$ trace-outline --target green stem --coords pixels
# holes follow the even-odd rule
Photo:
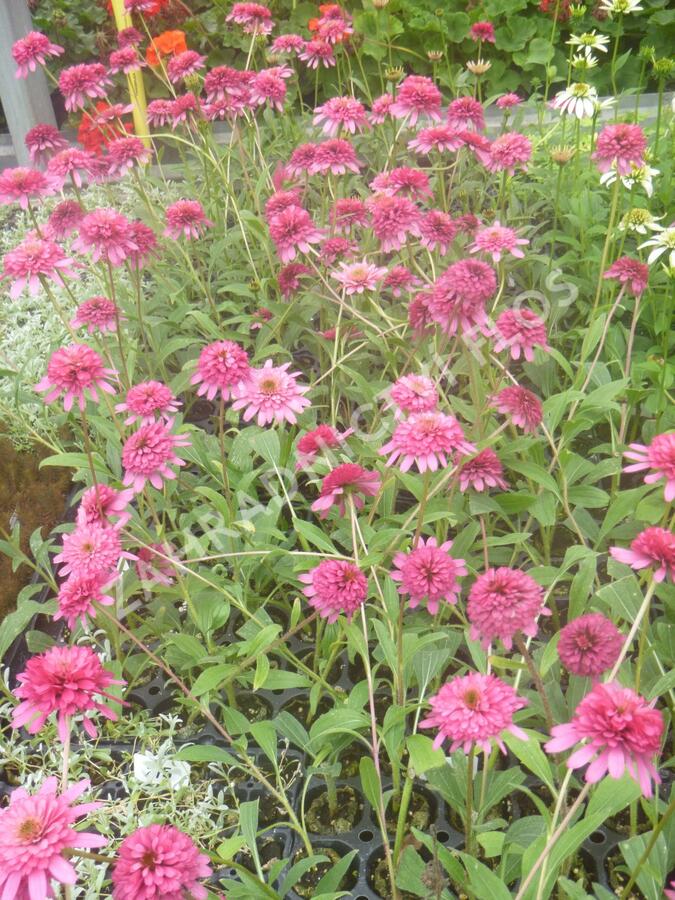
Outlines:
[[[616,218],[617,214],[621,181],[621,177],[617,174],[613,189],[607,231],[602,253],[594,302],[589,321],[593,321],[595,317],[601,294],[606,266]]]
[[[631,891],[644,865],[647,861],[659,837],[668,821],[675,811],[675,794],[674,794],[664,814],[653,830],[643,853],[637,863],[635,868],[632,872],[629,880],[621,894],[619,900],[626,900],[631,895]]]
[[[467,755],[467,774],[466,797],[465,824],[465,843],[464,852],[470,856],[472,855],[473,823],[473,786],[474,768],[475,744],[472,744],[469,752]]]
[[[403,787],[398,814],[395,841],[393,855],[394,868],[398,865],[399,858],[405,834],[406,820],[413,789],[413,779],[408,772]]]

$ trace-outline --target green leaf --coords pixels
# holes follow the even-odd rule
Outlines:
[[[344,707],[331,710],[318,718],[312,725],[310,731],[310,739],[312,747],[316,748],[326,738],[333,734],[342,734],[348,731],[354,732],[367,727],[369,723],[369,718],[364,711]]]
[[[528,731],[529,739],[524,741],[507,732],[504,733],[504,740],[507,746],[523,765],[542,780],[551,791],[555,792],[555,782],[551,765],[539,742],[539,736],[534,732]]]
[[[195,744],[181,747],[176,754],[177,759],[195,763],[208,762],[220,763],[230,766],[237,766],[237,758],[227,751],[214,745],[206,744]]]
[[[277,765],[277,736],[275,727],[273,723],[268,721],[255,722],[250,725],[250,732],[256,742],[276,769]]]
[[[309,734],[301,723],[286,711],[282,711],[274,718],[274,725],[282,736],[297,746],[304,749],[309,745],[310,741]]]
[[[0,625],[0,661],[16,638],[23,633],[34,616],[41,613],[53,614],[57,608],[56,600],[43,603],[32,600],[26,600],[14,611],[5,616]]]
[[[270,672],[270,665],[268,657],[263,653],[258,656],[256,663],[256,667],[253,682],[253,690],[256,691],[264,685]]]
[[[446,765],[446,760],[445,755],[442,750],[433,748],[433,740],[425,735],[418,734],[408,735],[406,743],[410,758],[410,763],[416,774],[420,775],[424,773],[428,770]]]
[[[310,522],[297,518],[293,519],[293,526],[296,532],[307,540],[311,545],[324,552],[331,554],[336,554],[336,548],[329,539],[317,526]]]
[[[352,862],[358,851],[356,849],[349,852],[332,867],[320,880],[317,884],[314,890],[314,896],[322,894],[327,894],[338,890],[341,882],[351,866]]]
[[[369,756],[363,755],[359,762],[359,773],[362,787],[366,799],[373,809],[378,809],[380,804],[380,783],[373,759]]]
[[[464,852],[457,853],[462,860],[470,880],[470,885],[479,900],[511,900],[511,894],[504,882],[499,878],[486,866]]]
[[[252,855],[258,876],[262,880],[264,878],[260,862],[256,840],[259,816],[259,799],[240,803],[239,808],[239,823],[242,834]]]
[[[194,696],[198,697],[205,693],[215,690],[236,668],[234,665],[222,663],[211,667],[202,671],[194,683],[191,689]]]
[[[663,895],[662,891],[669,869],[669,855],[665,835],[660,833],[646,861],[642,866],[636,881],[637,885],[648,900],[660,900]],[[653,832],[648,832],[634,837],[620,844],[621,852],[629,868],[635,870],[639,861],[643,855],[652,836]]]

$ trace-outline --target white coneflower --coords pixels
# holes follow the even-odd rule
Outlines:
[[[657,217],[653,216],[649,211],[643,208],[633,208],[626,213],[622,218],[618,226],[621,231],[626,231],[644,235],[648,234],[648,231],[657,231],[662,227],[658,224],[658,220],[664,216]]]
[[[650,198],[653,194],[653,177],[660,174],[660,170],[651,167],[646,163],[641,166],[631,165],[631,172],[621,178],[623,185],[628,188],[641,187]],[[616,179],[616,170],[613,166],[609,171],[603,174],[600,179],[600,183],[604,185],[611,185]]]
[[[598,65],[598,58],[594,56],[587,48],[582,53],[572,56],[571,61],[572,67],[582,72],[595,67]]]
[[[551,107],[560,110],[562,114],[569,114],[581,119],[585,117],[589,118],[593,116],[597,110],[598,98],[597,90],[594,86],[584,82],[577,82],[572,84],[567,88],[557,93],[551,102]]]
[[[491,62],[479,58],[474,61],[467,61],[466,66],[467,70],[476,75],[484,75],[491,67]]]
[[[675,223],[665,228],[661,226],[652,228],[658,232],[654,236],[640,245],[638,249],[642,249],[648,247],[653,247],[649,255],[647,262],[651,264],[661,257],[664,253],[668,253],[668,264],[672,270],[675,266]]]
[[[640,6],[640,0],[602,0],[599,9],[611,15],[623,14],[624,15],[639,11],[643,11],[644,7]]]
[[[587,51],[596,50],[602,52],[608,52],[609,36],[599,34],[594,30],[592,31],[583,33],[580,35],[572,35],[566,43],[574,47],[579,47]]]

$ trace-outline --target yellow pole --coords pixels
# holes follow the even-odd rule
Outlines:
[[[146,112],[146,99],[142,71],[135,71],[127,75],[130,98],[133,106],[133,115],[134,125],[137,136],[141,138],[146,146],[150,146],[149,130]],[[132,25],[132,19],[125,9],[123,0],[112,0],[112,6],[118,32]]]

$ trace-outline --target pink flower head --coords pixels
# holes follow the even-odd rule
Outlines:
[[[664,897],[668,900],[675,900],[675,879],[670,882],[670,889],[664,889]]]
[[[121,48],[128,46],[135,46],[143,42],[144,38],[140,31],[138,31],[133,25],[120,30],[117,35],[118,46]]]
[[[599,171],[603,173],[614,167],[621,176],[630,175],[632,166],[640,168],[645,164],[644,155],[647,144],[646,138],[641,126],[633,124],[615,124],[605,126],[600,132],[597,139],[596,149],[592,155],[597,164]]]
[[[338,4],[324,4],[319,7],[323,15],[315,22],[310,22],[310,31],[314,32],[321,38],[332,44],[344,42],[353,32],[351,15]]]
[[[52,211],[44,228],[44,232],[50,239],[59,240],[63,240],[71,236],[78,226],[85,213],[80,204],[75,200],[65,200],[58,204]]]
[[[332,44],[322,39],[313,39],[305,43],[303,48],[298,54],[298,58],[308,64],[308,68],[317,69],[321,63],[324,68],[335,67],[336,61]]]
[[[64,855],[63,851],[76,848],[87,851],[105,846],[107,840],[102,835],[76,830],[73,826],[77,820],[99,808],[101,804],[96,802],[73,805],[75,800],[89,788],[89,779],[83,779],[57,795],[57,778],[50,777],[45,779],[37,792],[31,797],[23,787],[16,788],[10,793],[8,806],[0,810],[0,896],[13,900],[43,900],[53,896],[50,885],[51,880],[66,885],[75,885],[78,875],[71,862]]]
[[[520,386],[515,385],[502,389],[492,400],[493,406],[501,413],[509,415],[513,424],[520,427],[526,432],[534,432],[542,422],[543,412],[541,401],[534,393]]]
[[[482,165],[487,166],[491,164],[491,150],[492,144],[484,135],[471,131],[465,130],[460,133],[464,145],[473,152],[474,156]]]
[[[262,426],[274,423],[280,424],[285,421],[295,425],[298,414],[311,405],[309,400],[303,395],[309,390],[308,386],[298,384],[297,377],[300,373],[287,371],[291,364],[285,363],[276,367],[269,358],[261,369],[250,369],[248,379],[237,386],[235,393],[236,399],[232,408],[236,410],[244,409],[243,418],[246,423],[255,417],[258,425]]]
[[[169,124],[173,121],[173,101],[166,99],[156,99],[148,103],[147,112],[148,123],[152,126],[163,127]]]
[[[470,487],[477,492],[481,492],[491,487],[497,487],[502,490],[508,490],[508,484],[503,477],[503,467],[496,453],[490,448],[486,448],[473,458],[462,464],[459,473],[459,485],[461,493],[467,491]]]
[[[393,563],[397,570],[390,572],[392,580],[400,582],[399,594],[409,596],[409,605],[413,610],[426,598],[428,612],[432,615],[437,614],[441,600],[456,605],[460,589],[458,578],[468,574],[463,559],[454,558],[448,554],[453,542],[447,541],[438,546],[435,538],[431,537],[425,542],[423,538],[408,554],[400,552],[394,555]]]
[[[433,322],[429,308],[430,291],[419,291],[413,298],[410,303],[408,309],[408,320],[415,337],[419,339],[420,337],[428,336],[432,329]]]
[[[527,361],[532,362],[534,358],[534,347],[539,346],[544,350],[550,350],[546,340],[546,329],[544,321],[526,307],[504,310],[497,319],[495,329],[496,340],[494,347],[496,353],[508,348],[512,359],[518,360],[522,354]]]
[[[502,732],[506,730],[522,740],[526,740],[528,735],[513,723],[513,714],[528,704],[525,699],[517,696],[513,688],[493,675],[472,673],[452,679],[442,686],[438,693],[430,698],[431,712],[419,725],[423,728],[439,729],[433,745],[437,749],[446,740],[451,740],[450,753],[461,747],[467,753],[475,744],[489,754],[492,739],[504,753],[505,747],[501,738]]]
[[[147,546],[139,548],[136,552],[136,570],[139,580],[143,582],[159,584],[170,586],[175,580],[175,566],[172,561],[173,555],[173,546],[159,543],[153,543]]]
[[[440,121],[441,117],[440,113],[442,98],[440,92],[431,79],[425,76],[409,75],[400,83],[395,101],[390,107],[389,113],[396,119],[407,119],[407,124],[414,126],[420,117],[425,116],[434,121]]]
[[[401,265],[396,265],[387,274],[383,282],[383,288],[391,290],[392,295],[396,298],[401,297],[403,293],[408,291],[421,284],[421,280],[406,267]]]
[[[205,67],[206,57],[193,50],[187,50],[172,56],[167,65],[167,75],[172,84],[178,84],[184,79],[195,74]]]
[[[486,323],[485,302],[494,295],[497,289],[497,281],[495,272],[489,265],[481,261],[472,259],[464,259],[452,264],[438,277],[432,288],[429,303],[429,308],[433,318],[447,334],[455,334],[458,330],[469,331]]]
[[[163,479],[172,480],[176,478],[176,474],[168,465],[184,466],[186,462],[175,454],[176,448],[189,446],[190,442],[186,437],[172,434],[162,420],[143,425],[125,441],[122,451],[122,461],[125,471],[123,484],[131,486],[136,493],[143,490],[147,481],[158,490],[162,489]]]
[[[83,177],[92,176],[95,171],[96,156],[88,151],[75,147],[66,147],[53,156],[47,163],[47,171],[63,185],[69,177],[77,188],[81,188],[83,184]]]
[[[592,785],[608,774],[616,780],[626,773],[639,784],[644,796],[652,797],[652,780],[658,783],[660,779],[652,761],[660,749],[664,726],[662,714],[632,690],[613,682],[596,684],[578,705],[571,722],[555,726],[552,730],[552,739],[544,746],[548,753],[560,753],[582,741],[586,742],[570,756],[567,762],[568,769],[577,769],[589,763],[584,780]]]
[[[287,91],[286,80],[292,76],[293,70],[286,66],[278,66],[259,71],[251,81],[250,88],[249,102],[253,105],[263,105],[267,104],[278,111],[283,113],[283,106]]]
[[[491,22],[487,21],[478,21],[471,26],[469,32],[469,37],[476,42],[484,42],[495,43],[495,35],[494,28]]]
[[[358,174],[361,164],[357,157],[353,146],[347,139],[334,138],[316,145],[314,158],[309,168],[310,175],[331,173],[337,175],[345,174],[349,171]]]
[[[140,57],[134,44],[128,44],[123,47],[112,51],[109,57],[109,71],[113,74],[129,74],[139,70],[146,65],[145,61]]]
[[[378,267],[363,260],[362,262],[352,263],[340,262],[340,270],[332,272],[332,277],[343,285],[344,290],[347,295],[360,294],[364,292],[377,290],[378,284],[387,273],[386,267]]]
[[[16,78],[26,78],[30,72],[35,72],[38,65],[45,66],[47,58],[64,54],[64,48],[52,43],[46,35],[36,31],[31,31],[25,37],[18,40],[12,46],[12,56],[17,65]]]
[[[166,208],[166,218],[167,224],[163,234],[177,241],[182,236],[187,239],[198,240],[208,228],[213,227],[213,222],[207,218],[200,202],[196,200],[181,199]]]
[[[333,97],[314,110],[313,125],[323,124],[322,131],[331,137],[335,137],[341,129],[353,135],[362,131],[368,127],[365,108],[360,102],[352,97]]]
[[[65,255],[59,246],[51,240],[42,240],[30,232],[24,241],[4,256],[2,278],[11,278],[10,299],[16,299],[27,285],[30,294],[34,296],[38,293],[42,279],[51,279],[59,284],[63,283],[63,276],[76,277],[72,268],[73,260]]]
[[[336,231],[349,233],[354,228],[358,226],[367,226],[369,222],[369,213],[364,203],[359,198],[346,198],[336,200],[330,211],[330,220]]]
[[[450,128],[456,131],[470,131],[483,132],[485,129],[485,124],[484,113],[482,105],[479,101],[469,96],[463,96],[450,102],[448,107],[447,124]]]
[[[514,93],[507,93],[497,98],[496,105],[499,109],[508,110],[522,103],[522,98]]]
[[[329,624],[336,621],[340,613],[344,613],[349,621],[366,600],[368,589],[367,579],[361,570],[354,564],[345,560],[325,559],[309,572],[299,576],[299,580],[307,586],[303,592],[309,599],[309,604],[316,609],[321,617],[326,619]]]
[[[212,874],[208,856],[200,852],[190,837],[172,825],[153,824],[139,828],[123,840],[118,851],[118,857],[112,872],[113,900],[181,900],[188,897],[192,900],[206,900],[209,891],[199,882]],[[254,7],[258,4],[240,3],[234,7]]]
[[[303,208],[299,206],[290,206],[272,218],[269,223],[269,231],[282,263],[286,263],[294,260],[298,252],[309,253],[312,245],[323,241],[323,233],[315,226],[309,213]]]
[[[226,21],[234,22],[242,26],[243,33],[254,34],[270,34],[274,27],[271,12],[267,6],[251,2],[241,2],[234,4],[230,12],[226,17]]]
[[[634,443],[629,445],[629,449],[623,453],[626,458],[634,461],[631,465],[624,467],[624,472],[633,472],[653,469],[654,471],[644,477],[645,484],[652,484],[662,479],[666,481],[664,499],[669,503],[675,500],[675,431],[655,436],[649,445]]]
[[[653,526],[642,531],[632,542],[629,549],[614,547],[610,548],[610,554],[614,559],[631,567],[637,571],[645,568],[656,567],[653,576],[654,581],[661,582],[668,576],[675,583],[675,533],[664,528]]]
[[[210,70],[206,75],[204,81],[204,90],[208,102],[222,101],[229,98],[237,98],[248,99],[250,81],[255,73],[241,71],[227,66],[219,66]]]
[[[299,190],[296,188],[292,189],[276,191],[266,202],[265,207],[265,217],[268,222],[276,215],[282,212],[290,206],[301,206],[302,202]]]
[[[337,505],[340,516],[345,517],[345,498],[351,496],[355,509],[363,509],[364,502],[359,494],[371,497],[376,496],[381,486],[381,479],[379,473],[367,470],[357,464],[351,463],[344,463],[335,468],[323,479],[319,498],[312,504],[311,509],[315,512],[319,512],[321,518],[325,518],[333,505]]]
[[[369,120],[372,125],[382,124],[391,113],[391,108],[394,103],[394,98],[390,93],[386,93],[374,99],[372,103],[369,115]]]
[[[100,208],[84,216],[79,225],[79,235],[73,244],[74,249],[80,252],[91,251],[93,261],[97,262],[102,259],[114,266],[122,265],[129,255],[138,249],[131,235],[131,223],[125,216],[113,209],[107,208]]]
[[[56,193],[60,188],[60,181],[49,173],[46,174],[38,170],[24,167],[5,168],[0,174],[0,204],[9,205],[17,203],[22,210],[28,210],[31,200],[36,201]]]
[[[351,428],[341,434],[329,425],[322,424],[303,435],[296,444],[297,461],[296,469],[304,469],[310,467],[316,460],[320,453],[339,447],[352,432]]]
[[[471,640],[480,640],[484,649],[497,639],[501,640],[505,647],[510,650],[513,644],[513,637],[520,632],[531,637],[537,633],[537,616],[552,614],[544,605],[543,589],[528,575],[519,570],[506,567],[490,568],[477,578],[470,591],[467,606],[467,616],[471,625],[470,634]]]
[[[392,195],[404,195],[414,199],[422,199],[433,197],[428,175],[420,169],[408,167],[396,167],[389,172],[378,175],[370,185],[373,190],[380,191]]]
[[[623,642],[622,635],[611,621],[599,613],[589,613],[571,621],[561,630],[557,650],[562,663],[568,671],[575,675],[595,678],[613,666],[619,657]]]
[[[71,532],[63,536],[61,552],[54,558],[56,563],[63,563],[59,571],[60,576],[67,576],[73,573],[80,575],[106,575],[115,570],[121,558],[130,558],[130,555],[122,551],[118,530],[107,523],[103,523],[99,520],[88,522],[78,521],[76,528]]]
[[[430,252],[437,249],[440,255],[446,255],[459,230],[457,224],[448,214],[440,210],[432,209],[423,217],[420,227],[421,233],[420,244]]]
[[[434,150],[440,153],[457,151],[464,143],[462,136],[450,125],[437,125],[420,130],[414,139],[408,141],[408,149],[420,154],[427,155]]]
[[[398,423],[390,441],[379,450],[380,455],[389,455],[386,465],[391,467],[398,459],[401,472],[407,472],[415,463],[420,472],[435,471],[441,466],[448,466],[455,454],[466,455],[475,452],[475,447],[466,440],[461,427],[453,416],[434,411],[414,414]]]
[[[530,140],[522,134],[515,132],[501,134],[491,144],[489,150],[489,158],[483,163],[490,172],[506,171],[509,175],[513,176],[517,166],[525,170],[532,153],[532,146]]]
[[[54,351],[49,361],[46,374],[34,388],[39,392],[46,392],[45,401],[48,405],[64,393],[64,408],[67,412],[71,410],[74,400],[78,400],[78,407],[82,412],[85,408],[87,396],[98,402],[97,388],[109,394],[114,394],[115,390],[107,380],[117,374],[114,370],[105,367],[104,362],[100,355],[87,345],[72,344]]]
[[[241,386],[250,376],[250,370],[247,352],[235,342],[226,340],[215,342],[206,346],[201,351],[196,370],[191,379],[191,384],[199,384],[197,394],[201,396],[206,395],[208,400],[213,400],[219,391],[224,402],[228,400],[234,395],[235,389]]]
[[[112,721],[117,721],[117,715],[108,706],[93,698],[100,696],[112,699],[105,689],[112,685],[122,685],[126,682],[114,678],[110,672],[102,667],[99,658],[90,647],[76,646],[55,646],[43,653],[29,658],[24,671],[17,676],[20,686],[14,690],[15,696],[23,701],[13,710],[12,727],[17,728],[25,725],[28,733],[35,734],[40,731],[51,714],[57,712],[57,731],[61,741],[66,742],[72,716],[84,714],[82,724],[86,733],[94,739],[99,733],[88,713],[97,712]]]
[[[329,267],[333,266],[340,258],[353,256],[359,246],[355,242],[340,236],[337,236],[326,240],[321,245],[319,255],[319,262],[323,265]]]
[[[304,143],[295,148],[286,167],[289,176],[294,177],[299,177],[308,173],[315,162],[316,154],[318,145],[314,143]]]
[[[79,305],[73,318],[70,323],[72,328],[87,327],[88,334],[92,334],[97,330],[103,333],[116,331],[119,312],[114,302],[103,296],[95,296]]]
[[[135,164],[145,165],[150,161],[152,154],[140,138],[133,136],[111,139],[107,144],[109,171],[112,176],[117,175],[122,176],[133,169]]]
[[[524,253],[519,247],[529,244],[529,239],[519,238],[515,230],[501,225],[497,219],[492,225],[479,228],[475,235],[474,244],[469,248],[472,253],[482,252],[491,255],[493,262],[499,262],[503,253],[508,253],[517,258],[524,258]]]
[[[368,206],[372,215],[373,231],[379,241],[383,252],[388,252],[401,249],[407,241],[408,236],[421,237],[421,214],[413,201],[406,197],[380,194],[369,199]]]
[[[36,165],[44,165],[56,153],[68,146],[68,142],[54,125],[46,124],[38,124],[29,130],[24,138],[24,142],[32,162]]]
[[[112,516],[116,517],[117,521],[114,527],[121,528],[131,519],[131,515],[128,511],[128,506],[133,499],[134,493],[129,490],[118,491],[102,482],[85,490],[81,498],[77,514],[77,525],[84,525],[98,524],[104,526],[112,525]]]
[[[616,280],[636,297],[640,297],[646,288],[648,283],[649,271],[648,265],[627,256],[623,256],[616,260],[606,271],[603,276],[606,279],[612,279]]]
[[[304,264],[298,263],[290,263],[282,268],[279,273],[277,278],[280,291],[284,299],[288,299],[300,289],[301,283],[300,279],[304,276],[312,274],[312,270]]]
[[[197,120],[201,118],[203,113],[200,100],[192,92],[188,92],[180,95],[173,100],[170,107],[172,130],[182,123],[191,124],[193,120]]]
[[[438,391],[434,382],[426,376],[412,374],[401,376],[392,386],[390,393],[390,399],[397,409],[396,414],[397,418],[403,413],[412,414],[432,411],[436,409],[439,399]]]
[[[220,100],[215,100],[210,103],[203,104],[202,108],[205,118],[210,121],[215,121],[219,119],[224,119],[233,120],[243,115],[246,110],[246,102],[240,97],[228,96]]]
[[[71,112],[84,107],[89,99],[106,98],[106,87],[113,84],[107,76],[106,67],[102,63],[77,64],[76,65],[63,69],[59,76],[59,89],[64,98],[67,111]]]
[[[73,630],[78,620],[85,626],[88,616],[95,617],[96,613],[94,602],[103,606],[114,606],[114,599],[105,592],[116,576],[104,575],[72,575],[59,587],[58,598],[59,607],[54,616],[55,620],[64,619],[69,629]]]
[[[151,380],[137,384],[129,389],[125,402],[115,405],[116,411],[130,413],[123,423],[128,426],[138,420],[142,426],[153,423],[157,417],[167,423],[171,422],[181,404],[167,385],[161,382]]]
[[[135,220],[130,223],[130,229],[131,239],[136,246],[135,250],[130,251],[128,258],[131,267],[140,271],[148,263],[150,259],[157,255],[157,237],[152,229],[139,220]]]
[[[276,55],[287,54],[297,54],[305,48],[305,40],[299,34],[283,34],[274,39],[271,46],[271,52]]]

